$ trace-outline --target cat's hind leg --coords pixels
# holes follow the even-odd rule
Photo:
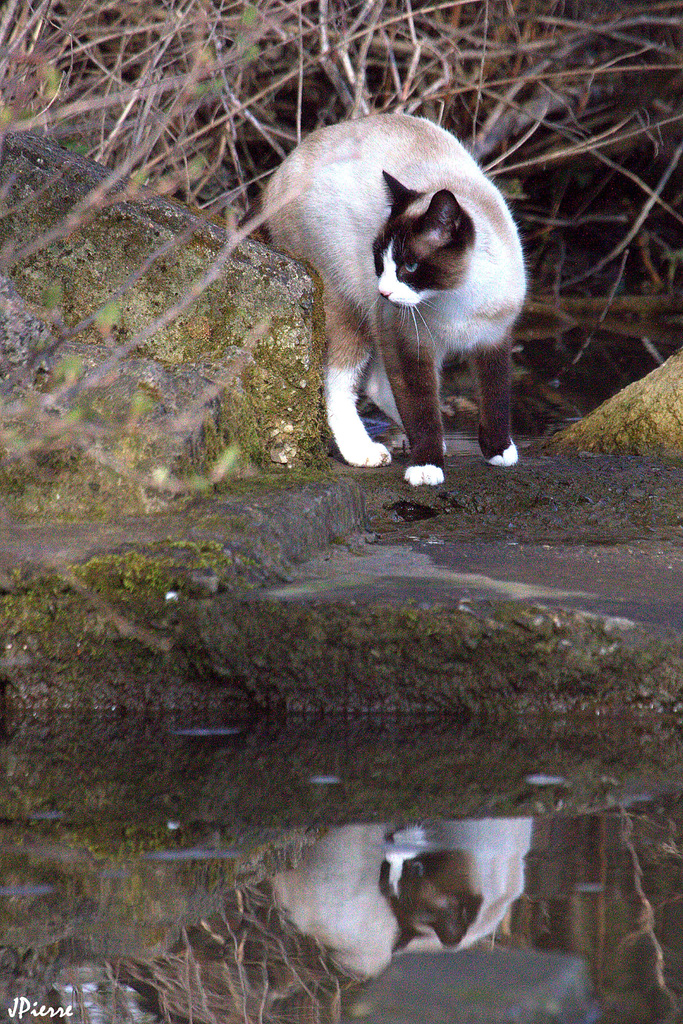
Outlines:
[[[392,422],[401,427],[403,426],[383,363],[379,354],[375,353],[371,359],[364,378],[363,389],[365,394]]]
[[[328,424],[340,453],[348,464],[361,467],[374,467],[389,464],[391,460],[390,452],[383,444],[373,441],[368,434],[357,410],[357,401],[363,373],[371,353],[370,341],[363,334],[359,317],[350,305],[326,289],[325,306],[327,341],[327,355],[324,379],[324,390]]]
[[[477,386],[480,408],[479,443],[483,455],[491,465],[510,466],[517,464],[518,454],[516,446],[510,435],[510,393],[511,375],[510,342],[508,338],[500,347],[475,353],[469,360]]]

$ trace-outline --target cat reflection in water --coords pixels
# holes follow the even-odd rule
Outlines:
[[[510,336],[526,292],[524,262],[516,226],[501,194],[453,135],[424,119],[401,114],[381,114],[316,130],[280,165],[266,188],[263,201],[272,242],[313,265],[323,280],[327,336],[325,391],[328,423],[343,459],[354,466],[379,466],[392,461],[388,448],[369,437],[355,407],[361,389],[407,433],[412,456],[404,477],[412,485],[443,483],[445,445],[439,402],[439,372],[450,355],[468,358],[474,375],[480,403],[479,443],[485,458],[494,465],[511,466],[517,461],[517,449],[510,436]]]
[[[375,977],[388,966],[395,952],[405,949],[464,949],[496,931],[510,907],[524,890],[524,859],[530,848],[532,829],[531,818],[441,822],[431,827],[428,834],[421,828],[389,834],[385,825],[349,825],[334,829],[306,850],[298,867],[276,873],[273,879],[274,898],[300,932],[313,937],[330,951],[339,966],[359,978]]]

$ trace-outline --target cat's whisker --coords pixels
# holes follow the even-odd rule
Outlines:
[[[416,307],[410,307],[410,310],[415,330],[417,342],[417,356],[419,361],[420,351],[420,340],[419,329],[415,313]]]
[[[369,319],[379,302],[379,296],[369,307],[358,322],[358,329],[361,330],[365,324]]]
[[[419,304],[420,306],[424,306],[430,309],[437,309],[438,307],[436,303],[433,299],[427,298],[422,298]]]
[[[419,315],[430,336],[433,346],[435,343],[434,336],[424,316],[420,310],[418,305],[414,309],[414,315],[417,314]],[[419,335],[418,337],[418,352],[419,350]]]

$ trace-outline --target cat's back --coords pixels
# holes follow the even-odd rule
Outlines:
[[[285,161],[277,173],[285,176],[302,175],[302,180],[311,179],[329,165],[358,164],[382,166],[387,156],[396,160],[399,166],[443,160],[461,162],[464,170],[476,175],[480,172],[477,164],[458,140],[450,133],[424,118],[402,114],[374,114],[366,117],[317,129],[310,133]]]
[[[521,263],[521,249],[514,224],[500,192],[486,177],[462,144],[450,133],[423,118],[400,114],[379,114],[315,130],[288,157],[272,176],[264,195],[273,242],[310,261],[350,297],[360,298],[370,287],[374,297],[375,286],[371,244],[389,215],[390,203],[382,172],[387,171],[408,188],[425,194],[443,188],[450,189],[473,218],[482,243],[494,262],[505,250]]]
[[[425,119],[401,114],[378,114],[314,130],[284,162],[273,176],[266,190],[266,202],[275,208],[284,202],[288,206],[319,213],[321,209],[338,210],[339,206],[361,210],[379,227],[387,212],[389,201],[382,177],[383,170],[404,175],[401,182],[420,191],[428,190],[436,175],[452,175],[456,167],[460,168],[462,181],[482,176],[475,162],[455,137]],[[270,221],[276,223],[279,219],[277,209]]]

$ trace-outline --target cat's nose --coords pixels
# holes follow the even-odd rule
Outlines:
[[[379,286],[379,291],[382,296],[388,299],[391,294],[391,289],[390,287],[388,288],[384,286]]]

